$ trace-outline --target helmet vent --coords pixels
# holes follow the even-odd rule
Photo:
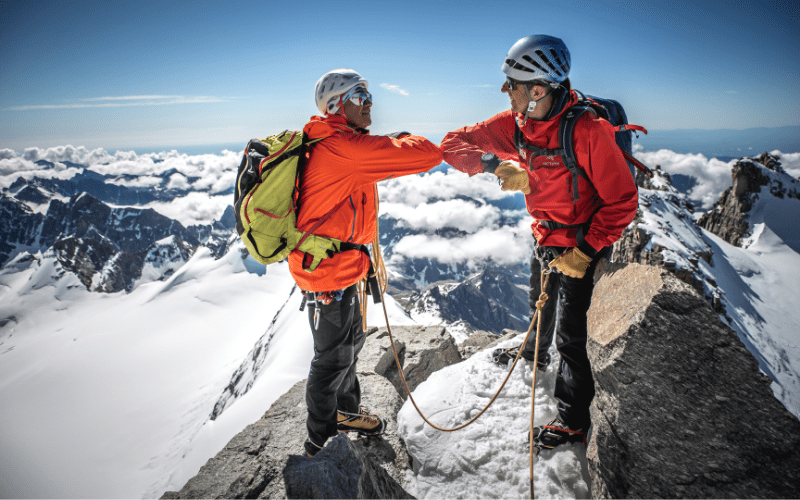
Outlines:
[[[529,63],[535,67],[540,71],[548,74],[548,70],[547,70],[543,67],[535,60],[529,56],[527,55],[523,55],[522,58]]]
[[[535,53],[549,66],[552,71],[556,73],[559,77],[563,76],[561,72],[557,69],[541,50],[536,50]]]
[[[508,66],[514,69],[522,71],[529,72],[533,73],[534,71],[527,67],[512,59],[506,59],[505,62]],[[536,63],[530,60],[527,56],[523,56],[523,60],[524,59],[528,61],[539,67]]]
[[[561,57],[559,57],[559,55],[554,49],[550,49],[550,52],[563,73],[567,73],[569,69],[567,65],[563,62]]]

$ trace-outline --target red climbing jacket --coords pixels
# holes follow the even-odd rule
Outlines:
[[[573,177],[559,156],[536,156],[529,158],[520,155],[514,143],[515,122],[522,124],[523,114],[507,110],[483,122],[448,133],[440,144],[446,163],[471,176],[483,172],[480,158],[483,153],[494,153],[502,160],[515,160],[529,171],[530,194],[525,196],[527,210],[536,220],[532,225],[533,235],[541,246],[575,247],[577,228],[549,230],[537,221],[553,221],[563,224],[583,224],[591,219],[591,225],[584,240],[596,251],[613,244],[635,216],[638,203],[637,189],[625,159],[615,140],[612,124],[589,113],[585,113],[578,119],[574,129],[574,149],[578,166],[586,172],[589,181],[582,177],[578,178],[578,200],[572,193]],[[561,114],[579,100],[573,90],[570,100],[558,115],[546,121],[529,120],[520,127],[526,142],[543,149],[555,149],[559,147],[558,133]]]

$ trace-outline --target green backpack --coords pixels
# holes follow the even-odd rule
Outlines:
[[[234,204],[237,231],[251,256],[261,263],[267,265],[285,259],[293,250],[298,249],[313,256],[311,264],[303,268],[308,272],[313,272],[324,258],[331,257],[343,248],[341,240],[313,235],[314,231],[323,223],[345,202],[346,198],[324,216],[307,232],[299,231],[296,226],[297,201],[300,187],[300,174],[303,170],[307,148],[322,139],[309,141],[303,131],[287,131],[261,139],[252,139],[245,149],[235,185]]]

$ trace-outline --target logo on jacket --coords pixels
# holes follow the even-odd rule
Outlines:
[[[558,156],[544,156],[542,162],[541,161],[541,166],[548,167],[558,167],[561,165],[560,164],[557,160]]]

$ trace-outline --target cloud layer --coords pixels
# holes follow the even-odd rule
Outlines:
[[[688,194],[689,198],[695,203],[698,209],[707,210],[717,201],[724,190],[731,186],[731,170],[737,160],[726,162],[713,158],[708,158],[701,154],[683,154],[664,149],[657,151],[642,151],[640,146],[636,145],[635,157],[653,169],[657,164],[670,175],[681,174],[696,178],[697,183]],[[800,175],[800,153],[783,154],[779,151],[771,152],[780,156],[783,168],[791,175],[796,178]]]
[[[59,109],[99,108],[118,107],[128,107],[159,106],[181,104],[216,103],[221,102],[226,102],[228,99],[213,96],[188,96],[166,95],[138,95],[134,96],[123,96],[88,98],[81,99],[74,102],[57,104],[31,105],[12,106],[6,110],[15,111]]]
[[[379,183],[381,211],[426,234],[405,237],[394,247],[397,258],[428,258],[447,263],[464,262],[475,264],[485,261],[488,256],[500,263],[524,262],[529,256],[532,243],[530,228],[531,219],[526,212],[501,210],[491,203],[514,195],[500,190],[493,176],[484,173],[472,177],[453,169],[392,179]],[[142,187],[164,186],[197,191],[168,203],[152,203],[151,208],[186,225],[209,223],[219,217],[232,200],[229,194],[223,195],[234,183],[241,152],[224,151],[220,154],[188,155],[173,151],[139,155],[130,151],[107,152],[103,149],[90,150],[83,147],[62,146],[48,149],[29,148],[20,153],[9,149],[0,149],[0,188],[8,188],[17,177],[50,177],[69,179],[82,170],[69,164],[87,165],[94,171],[114,177],[110,182],[123,185]],[[697,183],[688,195],[700,209],[708,209],[731,184],[731,163],[697,154],[680,154],[669,150],[643,151],[639,147],[635,156],[652,167],[659,165],[670,174],[683,174],[697,178]],[[784,169],[794,177],[800,176],[800,153],[782,154],[775,150],[780,155]],[[464,235],[458,237],[444,238],[433,233],[442,228],[455,228]],[[53,168],[36,165],[37,160],[52,162]]]

